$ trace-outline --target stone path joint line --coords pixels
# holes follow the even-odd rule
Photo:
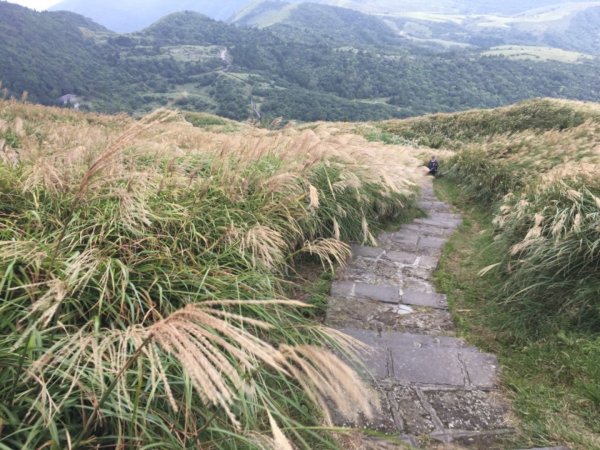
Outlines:
[[[327,313],[327,324],[369,345],[372,350],[363,356],[364,365],[370,372],[362,374],[373,386],[383,408],[373,420],[362,419],[356,424],[338,423],[356,427],[373,429],[393,436],[417,448],[438,448],[444,444],[453,444],[453,448],[504,449],[503,440],[513,433],[509,417],[510,407],[497,390],[498,366],[496,356],[482,352],[456,336],[445,295],[436,292],[432,279],[445,243],[461,222],[461,218],[435,197],[431,180],[423,181],[419,205],[427,214],[426,218],[417,219],[394,232],[380,234],[377,247],[353,246],[353,257],[348,266],[337,274],[331,290],[331,299]],[[374,441],[372,448],[390,448]]]

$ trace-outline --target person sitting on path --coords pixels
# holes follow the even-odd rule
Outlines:
[[[427,163],[427,166],[429,170],[428,175],[436,176],[438,172],[439,164],[435,156],[432,156],[431,160]]]

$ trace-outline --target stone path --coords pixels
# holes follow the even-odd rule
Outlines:
[[[505,449],[501,441],[512,432],[509,421],[509,407],[497,390],[498,363],[494,355],[483,353],[455,336],[453,324],[448,310],[446,297],[436,292],[432,282],[432,275],[437,266],[442,248],[462,219],[435,198],[431,181],[427,178],[422,189],[420,205],[428,216],[403,226],[399,231],[381,234],[378,247],[354,246],[353,259],[346,268],[337,275],[332,287],[327,316],[328,325],[341,330],[367,344],[373,349],[362,358],[367,371],[362,373],[373,385],[380,398],[382,410],[374,420],[351,425],[376,430],[391,435],[417,448],[444,448],[443,444],[453,444],[455,448]],[[373,442],[371,448],[399,448],[399,445],[381,447],[384,441]]]

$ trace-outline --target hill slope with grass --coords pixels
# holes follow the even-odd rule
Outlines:
[[[466,222],[447,250],[438,278],[439,284],[448,294],[464,333],[474,341],[500,355],[506,386],[513,396],[516,412],[523,421],[523,446],[567,445],[572,448],[600,448],[600,390],[600,195],[600,104],[547,100],[527,102],[496,110],[479,110],[458,114],[428,116],[411,120],[377,124],[380,133],[371,131],[370,138],[412,142],[441,154],[444,177],[438,183],[439,192],[464,211]]]
[[[1,448],[152,446],[176,450],[201,446],[227,449],[338,448],[340,435],[331,431],[330,407],[352,417],[357,405],[369,412],[369,394],[359,377],[327,348],[350,353],[353,343],[315,320],[309,294],[302,303],[287,297],[303,288],[290,280],[308,262],[327,271],[350,256],[349,242],[368,242],[384,222],[411,216],[418,161],[414,149],[369,143],[340,124],[321,124],[270,131],[212,116],[160,110],[136,122],[125,116],[106,116],[0,101],[0,437]]]
[[[160,110],[140,120],[0,101],[0,356],[0,444],[8,448],[131,445],[159,445],[167,450],[212,445],[222,448],[341,448],[344,441],[330,426],[329,405],[351,416],[357,405],[367,411],[365,386],[329,349],[352,353],[348,340],[314,321],[325,299],[293,281],[302,280],[304,264],[321,264],[324,273],[350,256],[349,242],[368,242],[388,221],[399,222],[413,215],[414,183],[422,176],[421,163],[434,151],[439,157],[444,176],[435,182],[438,193],[464,211],[465,222],[447,248],[436,278],[440,289],[447,293],[459,328],[467,338],[500,357],[504,387],[512,398],[521,447],[567,445],[573,448],[598,448],[600,395],[599,223],[600,104],[543,99],[497,109],[370,123],[313,123],[268,130],[206,114]]]

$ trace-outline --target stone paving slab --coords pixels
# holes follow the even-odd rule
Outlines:
[[[480,431],[469,432],[467,431],[442,431],[434,432],[429,435],[429,439],[446,444],[452,444],[450,447],[434,447],[455,450],[467,448],[473,448],[479,450],[506,450],[510,448],[506,444],[507,437],[514,434],[514,430],[509,428],[504,430]],[[429,445],[424,445],[419,448],[425,448]]]
[[[403,290],[410,290],[428,293],[436,293],[435,288],[432,283],[428,280],[418,277],[414,277],[409,274],[405,274],[405,276],[403,279]]]
[[[334,281],[332,284],[330,294],[333,297],[346,297],[353,296],[354,292],[354,282],[350,281]]]
[[[441,220],[443,219],[423,218],[413,220],[413,224],[428,226],[436,227],[441,229],[442,228],[453,230],[457,228],[462,222],[460,219],[447,219]]]
[[[400,303],[400,289],[398,285],[369,284],[361,282],[357,282],[354,286],[354,296],[367,299],[376,300],[387,303]]]
[[[421,255],[416,263],[417,267],[433,270],[437,268],[439,263],[439,258],[433,256]]]
[[[433,211],[427,211],[429,212],[429,216],[427,217],[437,220],[456,220],[460,221],[462,220],[460,215],[458,214],[453,213],[449,212],[448,213]]]
[[[422,209],[428,211],[432,211],[450,213],[451,211],[450,207],[446,204],[436,200],[429,199],[425,200],[422,200],[417,203],[417,206]]]
[[[351,249],[354,257],[378,258],[382,256],[385,252],[385,250],[381,248],[377,247],[372,247],[357,245],[352,245]]]
[[[419,250],[424,249],[432,249],[441,250],[446,243],[447,239],[429,236],[427,237],[423,237],[419,240],[418,247]]]
[[[426,347],[422,348],[400,347],[390,348],[393,364],[391,377],[395,380],[403,382],[448,385],[460,387],[465,385],[467,381],[462,365],[458,357],[458,351],[454,349],[444,348],[436,348]]]
[[[416,263],[419,257],[419,253],[414,252],[398,251],[390,250],[386,251],[382,257],[387,260],[397,263],[405,265],[412,265]]]
[[[460,354],[460,358],[466,368],[468,379],[468,385],[491,388],[496,385],[496,375],[499,369],[499,364],[495,355],[479,352],[468,352]]]
[[[409,278],[415,278],[426,281],[431,281],[433,278],[433,270],[428,268],[423,267],[419,265],[412,266],[405,266],[401,268],[402,280],[405,280]]]
[[[414,223],[407,225],[403,226],[403,229],[424,236],[448,237],[453,234],[454,228],[441,227],[430,225],[421,225]]]
[[[434,293],[430,293],[417,291],[408,289],[403,289],[401,297],[401,302],[404,304],[420,306],[425,306],[434,308],[445,309],[447,308],[447,299],[445,295]]]
[[[388,237],[392,241],[396,243],[400,243],[408,245],[412,244],[417,245],[420,239],[419,235],[414,233],[409,230],[405,230],[401,229],[400,231],[389,233]]]
[[[463,349],[475,351],[472,347],[470,347],[461,339],[449,336],[441,336],[437,337],[414,333],[409,333],[387,332],[381,331],[375,332],[360,328],[351,328],[340,328],[341,331],[359,340],[369,346],[385,348],[390,347],[427,348],[441,348],[459,350]]]
[[[418,393],[415,388],[405,385],[395,385],[390,387],[388,393],[388,397],[394,409],[393,410],[397,417],[402,433],[417,436],[433,432],[436,428],[435,419],[432,415],[429,409],[424,406]]]
[[[394,263],[387,261],[365,260],[371,263],[363,264],[364,260],[362,257],[360,263],[350,265],[335,277],[340,281],[346,281],[361,282],[374,285],[379,284],[384,284],[398,286],[402,285],[403,274]]]
[[[394,331],[406,333],[433,335],[454,335],[454,325],[450,313],[445,310],[403,305],[403,304],[396,305],[383,303],[378,301],[349,297],[347,298],[334,298],[330,299],[327,315],[327,322],[330,326],[339,327],[362,328],[373,331]]]

